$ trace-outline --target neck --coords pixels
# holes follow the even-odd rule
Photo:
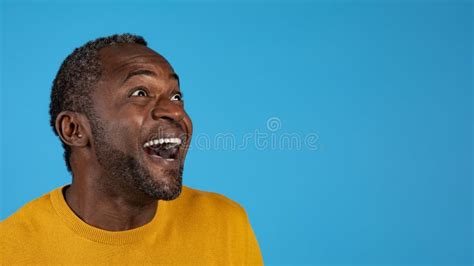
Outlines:
[[[128,230],[142,226],[146,224],[152,220],[156,212],[158,201],[145,196],[141,193],[135,192],[136,196],[132,192],[116,188],[125,186],[111,186],[105,187],[98,182],[95,178],[73,178],[72,184],[66,188],[63,192],[66,202],[76,215],[89,225],[109,231],[121,231]]]

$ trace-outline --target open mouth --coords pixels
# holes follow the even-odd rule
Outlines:
[[[181,138],[155,138],[143,144],[143,147],[146,153],[152,156],[159,157],[164,159],[168,161],[173,161],[177,159],[179,155],[179,152],[182,142]]]

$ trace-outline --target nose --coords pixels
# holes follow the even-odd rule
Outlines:
[[[185,114],[183,110],[182,106],[168,99],[159,99],[151,111],[151,115],[154,120],[164,119],[167,120],[171,120],[175,122],[178,122],[184,119]]]

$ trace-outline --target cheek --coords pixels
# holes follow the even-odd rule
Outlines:
[[[138,115],[132,115],[128,111],[126,115],[120,112],[114,117],[109,130],[110,133],[113,137],[113,141],[116,146],[121,148],[121,150],[126,151],[131,151],[135,150],[138,144],[140,137],[140,129],[143,122],[143,118]]]

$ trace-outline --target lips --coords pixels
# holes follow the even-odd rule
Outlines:
[[[180,138],[157,138],[146,142],[143,146],[147,154],[154,156],[158,156],[164,159],[169,161],[177,159],[180,146],[182,142]]]
[[[185,151],[184,147],[186,143],[187,135],[181,130],[170,128],[166,129],[160,128],[159,130],[155,131],[148,136],[146,141],[141,145],[146,154],[155,162],[160,163],[167,162],[168,164],[174,161],[178,161],[182,157],[181,154]]]

